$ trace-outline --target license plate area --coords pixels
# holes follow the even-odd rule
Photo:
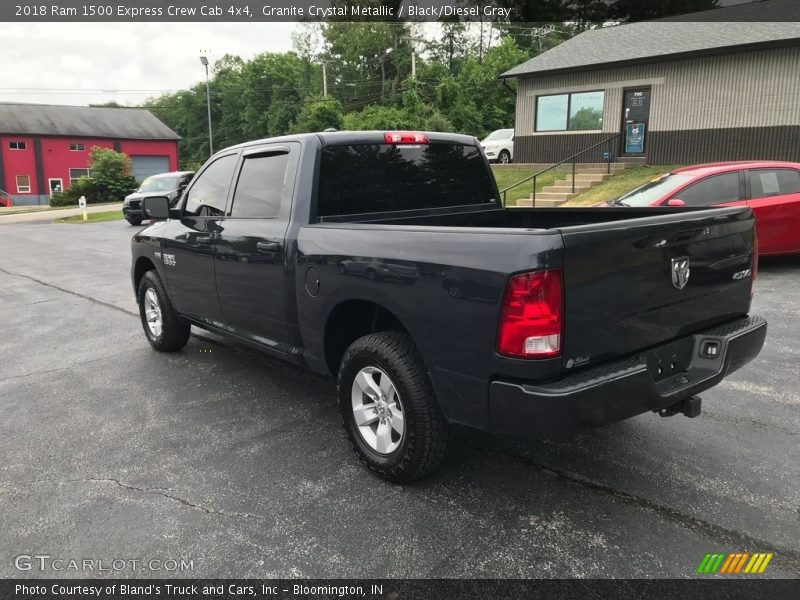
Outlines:
[[[690,337],[678,341],[649,351],[645,354],[648,369],[654,382],[658,382],[669,378],[681,373],[685,373],[691,365],[694,347],[694,339]]]

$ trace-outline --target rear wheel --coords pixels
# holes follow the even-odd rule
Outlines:
[[[364,463],[383,478],[396,482],[407,482],[421,477],[436,469],[445,458],[448,440],[448,426],[440,410],[421,357],[408,336],[397,332],[384,332],[367,335],[357,340],[346,351],[338,374],[338,392],[343,424],[353,448]]]
[[[190,333],[190,325],[182,321],[171,305],[165,289],[156,271],[151,270],[144,275],[139,285],[138,294],[140,317],[145,334],[151,345],[156,349],[163,352],[172,352],[182,349],[188,341]]]

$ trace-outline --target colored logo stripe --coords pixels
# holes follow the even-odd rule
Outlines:
[[[738,553],[717,553],[713,554],[709,553],[705,554],[703,559],[695,572],[705,574],[737,574],[741,573],[750,574],[760,574],[764,572],[767,566],[773,557],[773,553],[755,553],[742,552]]]

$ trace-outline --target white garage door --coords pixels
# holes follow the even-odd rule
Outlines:
[[[139,183],[150,176],[170,171],[169,164],[169,156],[135,156],[131,156],[132,168],[132,174]]]

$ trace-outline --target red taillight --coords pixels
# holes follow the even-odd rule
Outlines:
[[[429,140],[425,134],[417,132],[386,132],[384,136],[385,143],[390,144],[428,144]]]
[[[497,346],[498,353],[507,356],[519,358],[545,358],[559,356],[561,351],[563,289],[561,269],[551,269],[520,274],[510,278],[506,286],[500,313]]]

